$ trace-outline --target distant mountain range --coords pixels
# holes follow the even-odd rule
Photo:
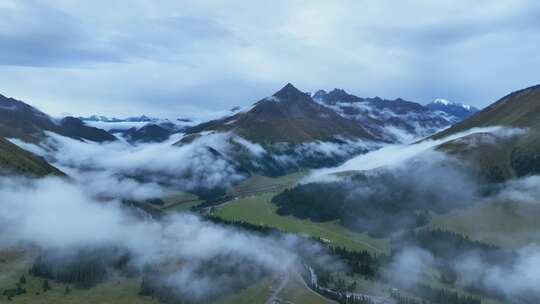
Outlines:
[[[386,100],[379,98],[360,98],[337,88],[327,93],[321,90],[312,95],[301,91],[289,83],[271,96],[261,99],[248,108],[243,110],[237,109],[230,115],[185,129],[187,135],[176,145],[185,145],[208,134],[230,134],[229,143],[236,147],[221,157],[228,162],[240,164],[241,169],[269,175],[280,174],[304,168],[313,168],[335,165],[353,156],[389,143],[398,143],[429,135],[462,119],[440,109],[435,110],[417,103],[406,101],[402,99]],[[252,152],[253,148],[241,143],[246,142],[256,145],[257,155]],[[212,149],[213,153],[219,155],[218,149]]]
[[[85,117],[79,117],[81,120],[89,122],[106,122],[110,123],[127,122],[155,122],[159,120],[159,118],[151,117],[149,117],[145,115],[122,118],[109,117],[101,115],[91,115],[93,116]]]
[[[348,93],[341,89],[335,89],[329,92],[322,90],[318,91],[313,95],[313,99],[321,104],[330,108],[344,117],[358,122],[374,136],[393,142],[400,142],[430,135],[441,129],[459,121],[471,115],[477,111],[474,107],[448,102],[444,104],[439,99],[425,106],[417,103],[401,99],[387,100],[379,97],[369,98],[363,98]]]
[[[183,131],[187,128],[183,125],[175,124],[169,121],[162,121],[160,122],[154,122],[146,124],[141,127],[132,127],[126,130],[120,129],[111,129],[109,132],[122,135],[128,142],[135,143],[139,143],[162,142],[168,139],[172,135]]]
[[[449,101],[445,99],[439,98],[426,105],[430,109],[438,111],[441,111],[457,118],[454,122],[458,122],[474,114],[480,110],[472,106],[466,104]]]
[[[312,95],[301,91],[289,83],[272,95],[256,102],[247,109],[234,109],[228,116],[198,124],[189,119],[177,119],[173,121],[143,115],[134,117],[118,118],[95,115],[88,117],[66,117],[62,119],[55,119],[22,101],[0,96],[0,137],[13,138],[36,144],[46,137],[46,131],[76,139],[98,142],[115,141],[119,136],[132,143],[163,142],[173,134],[181,133],[185,136],[174,145],[184,146],[212,134],[217,135],[221,143],[209,142],[204,144],[209,157],[218,158],[235,166],[239,172],[278,175],[305,168],[313,168],[335,165],[353,156],[379,147],[385,144],[402,142],[429,135],[473,113],[477,109],[467,106],[438,100],[426,106],[401,99],[387,100],[380,98],[360,98],[337,88],[329,92],[321,90]]]
[[[175,144],[179,146],[189,145],[196,140],[200,141],[209,134],[220,135],[221,143],[209,143],[207,147],[211,154],[234,166],[238,172],[254,173],[266,175],[280,175],[306,168],[311,168],[334,165],[354,155],[373,149],[381,143],[381,139],[374,136],[360,124],[341,116],[332,110],[314,101],[309,94],[302,92],[289,83],[271,96],[261,99],[248,108],[216,120],[209,121],[187,129],[185,137]],[[217,147],[228,147],[226,154]]]
[[[124,137],[128,142],[135,143],[140,143],[161,142],[166,140],[173,134],[179,133],[183,131],[188,127],[196,124],[193,120],[186,118],[180,118],[173,120],[151,117],[145,115],[123,118],[110,118],[106,116],[97,115],[93,115],[88,117],[78,117],[88,125],[105,130],[114,135]]]

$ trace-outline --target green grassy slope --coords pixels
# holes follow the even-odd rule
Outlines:
[[[3,173],[11,174],[11,173],[36,176],[40,177],[52,174],[53,175],[64,175],[62,172],[48,163],[43,159],[19,147],[5,139],[0,138],[0,174]]]
[[[337,246],[341,246],[356,250],[365,250],[376,253],[387,252],[389,251],[388,243],[384,240],[373,239],[365,234],[351,232],[335,221],[318,223],[289,216],[279,216],[276,212],[277,207],[270,202],[273,193],[245,197],[222,205],[214,209],[214,215],[230,220],[243,221],[254,224],[267,226],[276,228],[287,232],[307,235],[321,238],[329,241]]]
[[[540,216],[540,206],[533,204],[526,204],[507,201],[495,201],[487,203],[478,204],[468,208],[452,212],[448,214],[435,216],[429,226],[429,228],[441,228],[463,234],[468,236],[475,240],[508,248],[518,248],[533,243],[540,243],[540,236],[537,231],[540,231],[540,223],[538,219]]]
[[[484,175],[496,181],[502,180],[514,177],[540,173],[540,118],[540,86],[534,86],[508,95],[469,118],[435,135],[431,138],[438,139],[473,128],[493,126],[502,126],[523,129],[524,133],[511,139],[503,138],[495,138],[485,141],[487,134],[477,134],[471,135],[464,139],[458,139],[442,145],[440,149],[451,154],[456,155],[477,165]]]
[[[322,304],[329,304],[334,302],[323,297],[311,290],[303,283],[302,279],[299,275],[292,273],[289,278],[285,286],[276,295],[278,299],[283,301],[279,303],[299,303]],[[217,301],[216,304],[243,304],[266,303],[273,289],[278,287],[281,282],[281,278],[268,278],[255,283],[249,287],[236,294],[225,297]]]
[[[29,304],[66,304],[70,303],[91,304],[158,304],[157,301],[148,297],[142,297],[137,294],[139,290],[140,280],[136,278],[115,277],[90,289],[78,289],[71,286],[68,294],[65,293],[66,285],[49,280],[49,284],[52,289],[44,293],[43,290],[43,279],[29,275],[27,270],[30,268],[35,257],[35,254],[27,250],[13,249],[0,249],[0,303]],[[27,282],[21,286],[27,291],[26,294],[14,296],[10,302],[2,293],[4,290],[14,288],[23,274]]]
[[[138,295],[141,279],[137,277],[129,278],[121,276],[116,276],[90,289],[80,289],[70,286],[70,292],[66,294],[66,285],[49,280],[49,284],[52,289],[43,293],[43,279],[27,274],[37,254],[29,250],[15,249],[0,249],[0,303],[28,304],[32,303],[51,304],[66,304],[70,303],[97,304],[160,304],[157,300],[151,297]],[[226,296],[217,300],[216,304],[266,303],[272,293],[280,286],[283,279],[279,277],[273,278],[268,277],[257,282],[235,294]],[[310,290],[303,282],[299,275],[291,272],[284,286],[277,293],[277,297],[282,301],[288,303],[305,303],[324,304],[333,303]],[[23,275],[27,281],[20,286],[26,290],[25,294],[15,296],[10,300],[2,294],[4,290],[14,288]]]

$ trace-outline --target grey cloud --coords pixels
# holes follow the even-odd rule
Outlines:
[[[161,116],[186,109],[225,110],[235,105],[243,106],[270,94],[289,80],[308,92],[330,86],[342,87],[360,96],[400,97],[426,103],[438,96],[483,107],[511,91],[531,85],[538,81],[535,69],[526,68],[540,65],[538,48],[540,7],[536,1],[520,0],[511,3],[490,1],[411,1],[405,2],[311,1],[259,3],[252,5],[232,1],[160,1],[136,0],[126,6],[120,1],[97,1],[78,3],[67,1],[28,0],[8,2],[15,8],[2,8],[0,22],[0,91],[7,95],[23,98],[52,113],[101,114],[122,115],[125,110]]]
[[[122,208],[118,201],[96,201],[79,184],[56,178],[36,180],[0,178],[0,195],[5,206],[0,211],[0,227],[4,233],[0,237],[0,246],[35,246],[48,259],[60,258],[60,265],[70,262],[65,259],[89,252],[105,255],[113,247],[129,253],[131,266],[136,273],[143,273],[148,266],[175,265],[168,273],[160,274],[172,290],[180,290],[196,298],[202,295],[213,295],[227,289],[235,277],[224,277],[215,272],[201,271],[200,266],[221,259],[220,266],[238,266],[231,271],[242,277],[258,278],[262,275],[273,275],[291,271],[297,264],[299,251],[322,256],[321,248],[317,245],[292,235],[272,235],[264,236],[210,223],[192,214],[170,215],[160,221],[140,218],[132,214],[128,208]],[[254,270],[261,271],[259,276]]]
[[[85,67],[101,63],[124,63],[131,60],[148,59],[162,61],[172,60],[179,57],[173,56],[178,53],[189,53],[189,49],[197,47],[198,40],[217,40],[228,37],[230,32],[214,20],[200,16],[168,16],[148,18],[144,16],[116,24],[106,19],[97,19],[90,15],[82,17],[59,9],[46,1],[21,1],[16,9],[4,9],[0,14],[0,43],[3,47],[0,51],[0,65],[24,66]]]
[[[476,19],[469,16],[461,18],[457,17],[436,23],[430,24],[420,24],[412,26],[405,23],[400,24],[397,26],[391,22],[386,25],[371,27],[369,29],[368,37],[376,44],[390,46],[403,46],[412,48],[419,52],[434,51],[438,48],[445,48],[452,47],[458,44],[477,39],[490,35],[512,35],[535,34],[540,28],[540,6],[536,3],[506,15],[495,15],[490,18]],[[361,27],[360,30],[367,31],[368,27]]]
[[[99,42],[88,28],[84,27],[80,20],[67,13],[36,1],[22,1],[17,9],[3,9],[0,13],[0,43],[2,47],[0,51],[0,64],[4,65],[27,66],[69,66],[78,65],[82,62],[121,62],[123,55],[112,48]]]

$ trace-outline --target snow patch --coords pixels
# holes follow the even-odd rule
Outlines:
[[[440,98],[438,98],[434,100],[433,103],[440,104],[447,106],[451,104],[453,104],[453,103],[446,99]]]

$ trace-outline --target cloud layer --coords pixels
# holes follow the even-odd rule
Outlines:
[[[214,224],[191,214],[174,214],[157,221],[138,216],[134,209],[123,206],[116,200],[97,201],[87,193],[87,188],[59,178],[49,178],[38,180],[13,178],[0,178],[0,196],[4,205],[0,212],[0,228],[3,232],[0,238],[0,249],[12,246],[35,246],[49,258],[53,256],[67,258],[76,256],[78,252],[95,252],[106,255],[109,250],[118,249],[129,254],[130,265],[136,273],[143,274],[148,267],[158,267],[162,265],[175,265],[160,276],[172,290],[178,290],[192,297],[216,295],[226,290],[232,282],[224,281],[216,269],[200,269],[201,265],[226,259],[214,266],[237,265],[237,275],[258,278],[264,275],[275,275],[294,270],[300,252],[323,256],[321,249],[315,244],[291,235],[267,235],[251,234],[241,230]]]
[[[77,114],[95,113],[129,115],[144,112],[155,115],[175,116],[227,109],[234,105],[244,106],[266,96],[288,81],[310,91],[331,86],[342,87],[362,96],[400,97],[425,102],[441,97],[483,106],[511,91],[537,83],[533,69],[524,68],[540,65],[538,41],[540,5],[534,0],[490,1],[439,1],[432,3],[416,0],[397,3],[393,1],[276,1],[248,4],[242,1],[132,1],[128,7],[121,1],[94,1],[86,3],[45,0],[5,0],[0,5],[0,92],[25,99],[54,114],[69,112]]]

